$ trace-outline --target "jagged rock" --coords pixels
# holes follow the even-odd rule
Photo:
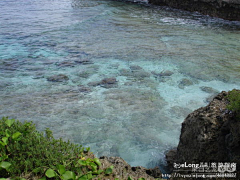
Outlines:
[[[153,178],[158,178],[162,177],[162,174],[159,168],[158,167],[154,167],[156,168],[146,170],[146,173],[149,175],[155,177]]]
[[[177,149],[177,153],[176,158],[173,162],[184,163],[189,163],[212,162],[230,162],[240,164],[240,130],[240,122],[236,115],[227,110],[227,106],[228,102],[227,97],[228,93],[223,91],[219,94],[205,107],[200,108],[189,114],[182,124],[180,139]],[[238,179],[240,174],[240,166],[237,165]]]
[[[137,167],[132,167],[121,158],[119,157],[108,157],[102,156],[104,157],[100,157],[100,160],[103,168],[106,168],[112,165],[114,166],[113,173],[107,178],[103,178],[106,179],[111,179],[118,178],[123,180],[127,180],[130,177],[134,179],[143,178],[144,178],[147,180],[152,180],[156,179],[153,177],[161,177],[161,173],[159,169],[160,168],[148,169],[139,166]]]
[[[68,80],[69,80],[68,76],[67,76],[63,74],[57,74],[59,75],[54,75],[47,78],[48,81],[55,82],[64,82]]]
[[[166,153],[166,160],[168,165],[168,169],[171,171],[173,171],[174,167],[173,169],[173,164],[176,162],[177,148],[174,148],[170,150]]]
[[[171,6],[170,7],[182,9],[194,12],[197,11],[203,14],[206,14],[211,16],[218,17],[230,20],[240,20],[240,1],[238,0],[180,0],[149,0],[149,3],[157,5]]]

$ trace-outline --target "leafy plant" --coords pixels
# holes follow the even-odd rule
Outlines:
[[[229,99],[229,105],[228,103],[227,108],[235,113],[236,113],[237,117],[239,117],[240,115],[240,92],[239,90],[235,90],[235,89],[231,91],[230,91],[227,97],[228,101]]]
[[[73,180],[89,180],[100,175],[111,174],[113,166],[110,167],[111,171],[107,168],[106,170],[101,169],[101,163],[99,159],[94,157],[89,148],[86,149],[79,145],[64,141],[61,139],[54,139],[52,132],[47,128],[44,133],[37,132],[35,126],[32,122],[24,122],[24,123],[3,117],[0,121],[0,174],[3,179],[8,177],[15,178],[20,177],[20,175],[30,173],[40,178],[40,180],[52,179]]]
[[[0,138],[1,136],[0,145],[1,152],[0,163],[0,172],[3,171],[3,173],[8,173],[10,168],[13,165],[9,162],[4,160],[7,160],[9,156],[9,142],[10,144],[12,140],[15,143],[20,140],[20,136],[22,135],[19,131],[12,133],[9,129],[5,129],[5,132],[3,131],[0,132]],[[14,119],[6,119],[5,121],[5,125],[6,125],[10,128],[15,121]]]

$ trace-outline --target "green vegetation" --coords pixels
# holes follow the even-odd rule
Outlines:
[[[42,180],[52,179],[71,180],[89,180],[94,179],[99,180],[108,178],[112,179],[111,175],[112,175],[114,167],[112,166],[103,169],[100,160],[93,155],[90,151],[90,148],[84,148],[80,145],[75,144],[61,140],[63,139],[55,139],[51,131],[47,128],[44,133],[37,132],[35,125],[31,122],[24,122],[24,123],[3,117],[0,121],[0,180],[8,180],[5,178],[10,178],[15,180],[37,179]],[[130,176],[128,180],[134,180]],[[144,180],[144,178],[140,178],[137,180]],[[119,180],[117,177],[113,180]]]
[[[227,97],[227,98],[229,101],[229,106],[228,104],[227,108],[235,113],[236,113],[237,117],[240,117],[240,92],[239,90],[235,90],[235,89],[231,91],[230,91]]]
[[[65,142],[61,139],[55,139],[49,129],[46,129],[45,134],[36,131],[35,125],[30,122],[22,123],[13,119],[9,119],[4,117],[0,121],[0,174],[2,179],[10,177],[16,179],[22,179],[30,177],[35,177],[42,180],[51,178],[54,179],[61,179],[66,180],[70,179],[75,180],[86,180],[111,174],[114,167],[112,166],[106,169],[101,169],[101,163],[99,159],[95,158],[93,154],[89,152],[90,148],[86,149],[79,145],[73,144],[69,142]]]

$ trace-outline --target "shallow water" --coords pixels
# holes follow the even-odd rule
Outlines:
[[[227,21],[198,14],[161,7],[112,1],[90,0],[0,0],[0,7],[0,115],[22,120],[32,120],[40,131],[48,127],[53,130],[55,137],[62,137],[90,147],[98,156],[120,156],[133,166],[141,165],[149,168],[164,164],[164,152],[168,149],[177,145],[182,121],[192,111],[207,104],[215,94],[221,91],[240,87],[240,48],[239,44],[240,36],[240,23]],[[51,82],[47,80],[51,75],[64,74],[70,79],[63,82]],[[92,85],[110,76],[116,78],[117,83],[113,84]]]

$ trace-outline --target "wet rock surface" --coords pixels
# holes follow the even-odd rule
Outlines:
[[[240,1],[238,0],[233,0],[229,1],[223,0],[177,0],[149,0],[150,5],[151,4],[169,6],[175,8],[186,10],[194,12],[195,11],[197,11],[203,14],[206,14],[211,16],[218,17],[229,20],[235,20],[239,21],[240,19]]]
[[[170,166],[171,166],[171,162],[186,163],[214,162],[231,162],[239,164],[240,148],[240,123],[239,119],[233,114],[228,111],[226,107],[228,103],[227,97],[228,93],[223,91],[219,94],[210,102],[208,106],[200,108],[189,114],[182,124],[182,126],[179,145],[178,144],[176,155],[174,160],[172,159],[171,152],[168,152],[167,156],[166,156]],[[238,178],[240,169],[238,165],[237,167],[238,173]]]

